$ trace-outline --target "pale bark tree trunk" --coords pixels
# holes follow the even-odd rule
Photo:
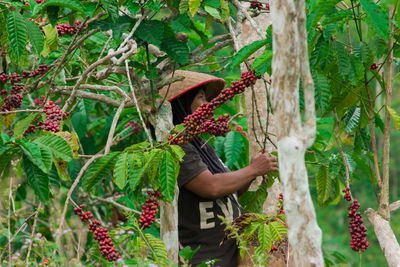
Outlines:
[[[168,258],[175,263],[178,263],[179,242],[178,235],[178,202],[177,202],[179,191],[177,184],[175,187],[175,197],[172,203],[161,201],[160,206],[160,210],[161,228],[160,230],[161,238],[165,245],[168,253]],[[163,104],[157,113],[150,114],[149,119],[155,129],[156,137],[158,142],[164,142],[170,130],[174,128],[172,121],[172,112],[170,104],[167,100]],[[156,105],[160,105],[160,100],[159,98]]]
[[[390,137],[390,114],[386,108],[385,117],[385,124],[383,142],[383,169],[382,182],[380,186],[379,205],[378,213],[369,207],[366,211],[366,214],[368,219],[374,228],[375,234],[384,253],[386,259],[390,267],[400,267],[400,247],[395,235],[390,225],[390,213],[391,211],[389,203],[389,181]],[[387,75],[386,79],[387,81],[385,105],[391,107],[392,85],[393,51],[393,45],[394,27],[393,22],[394,12],[394,8],[392,5],[389,11],[391,36],[389,42],[388,52],[389,50],[390,52],[387,63]]]
[[[321,248],[322,232],[317,224],[315,211],[311,198],[308,185],[308,177],[305,164],[304,157],[307,148],[311,146],[315,137],[315,122],[314,87],[309,68],[307,44],[307,35],[305,27],[305,5],[304,0],[297,0],[296,4],[291,0],[274,0],[271,4],[271,13],[273,30],[272,88],[271,93],[276,125],[280,176],[284,189],[284,206],[288,227],[288,237],[292,248],[294,267],[324,266],[324,262]],[[301,121],[299,106],[299,93],[298,89],[300,73],[304,90],[305,108],[304,125]]]

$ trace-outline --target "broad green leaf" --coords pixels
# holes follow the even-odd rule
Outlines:
[[[135,151],[139,151],[143,152],[147,149],[150,148],[150,143],[147,141],[145,141],[140,143],[134,144],[124,149],[124,151],[134,152]]]
[[[18,142],[25,156],[35,165],[42,171],[47,174],[48,174],[49,171],[43,161],[39,145],[33,142],[24,140],[19,140]]]
[[[390,35],[389,24],[389,20],[388,11],[386,10],[384,11],[380,8],[381,7],[372,1],[368,0],[360,0],[360,3],[362,7],[365,11],[367,15],[367,21],[368,25],[374,29],[379,35],[387,40],[388,40]]]
[[[162,156],[161,163],[159,171],[160,171],[160,192],[163,196],[163,199],[170,202],[174,199],[174,193],[176,182],[177,177],[177,173],[176,168],[180,167],[175,163],[173,158],[170,152],[165,150]]]
[[[163,154],[163,150],[159,149],[152,149],[151,151],[146,158],[146,162],[144,168],[144,177],[146,177],[148,183],[151,183],[154,189],[158,189],[159,185],[159,178],[158,180],[159,169],[162,159]]]
[[[56,168],[58,175],[59,178],[64,181],[71,181],[71,178],[68,173],[68,163],[60,159],[55,159],[57,158],[53,157],[53,162]]]
[[[345,122],[346,123],[345,128],[344,127],[346,133],[349,133],[353,131],[355,127],[356,127],[359,125],[360,117],[360,108],[358,107],[352,107],[348,112],[346,115]]]
[[[137,3],[136,3],[133,1],[128,1],[126,5],[127,5],[128,10],[131,14],[134,17],[139,10],[141,9],[141,5]]]
[[[49,199],[50,190],[49,189],[49,180],[48,175],[41,171],[41,169],[37,168],[28,157],[24,156],[23,162],[24,168],[27,178],[28,181],[34,192],[42,202],[47,202]]]
[[[328,167],[325,165],[321,165],[318,172],[316,176],[317,197],[318,202],[320,206],[323,206],[328,199],[329,199],[331,191],[332,191],[332,179],[330,175]]]
[[[119,10],[118,1],[116,0],[101,0],[101,4],[105,7],[104,8],[107,12],[110,17],[114,23],[116,23],[118,19],[119,15]]]
[[[25,20],[21,14],[17,11],[12,11],[8,13],[7,22],[7,27],[8,37],[12,51],[18,60],[21,58],[25,51],[27,42],[27,29],[26,25]]]
[[[262,224],[259,229],[258,238],[260,244],[260,248],[263,250],[270,251],[271,249],[272,243],[272,239],[270,229],[267,224]]]
[[[164,30],[164,26],[162,22],[157,20],[152,20],[148,21],[143,21],[137,29],[135,35],[136,35],[141,39],[146,42],[158,46],[161,44],[162,39]]]
[[[104,178],[112,171],[116,158],[120,153],[118,152],[112,152],[97,160],[89,166],[84,175],[82,178],[82,186],[85,191],[88,191],[94,186],[98,183]]]
[[[52,26],[55,27],[58,20],[60,9],[60,7],[56,6],[48,6],[46,9],[48,19]]]
[[[33,13],[33,16],[35,16],[39,13],[46,8],[50,6],[56,6],[61,7],[68,8],[72,10],[80,12],[85,14],[85,9],[83,5],[81,4],[79,0],[46,0],[45,2],[35,6]]]
[[[369,45],[364,42],[358,42],[353,45],[353,49],[354,53],[363,63],[367,63],[371,62],[373,57],[372,56],[370,50],[368,46]]]
[[[287,237],[287,228],[282,222],[278,221],[273,221],[268,224],[273,241],[275,241],[283,239],[286,237]]]
[[[206,6],[204,7],[205,11],[213,17],[217,19],[221,19],[221,17],[219,13],[218,9],[215,8],[211,6],[208,5],[204,5]]]
[[[227,0],[220,0],[221,19],[222,23],[225,23],[229,17],[230,16],[230,12],[228,2]]]
[[[114,181],[117,186],[121,189],[124,189],[125,186],[127,181],[128,173],[128,153],[122,153],[120,155],[116,161],[114,169]]]
[[[180,14],[182,14],[187,12],[189,8],[189,4],[188,0],[181,0],[179,4],[179,10]]]
[[[177,162],[181,162],[185,153],[181,147],[177,145],[171,145],[167,147],[169,151],[173,157],[176,163]]]
[[[243,145],[242,136],[241,134],[235,131],[232,131],[227,134],[225,143],[224,144],[224,150],[227,161],[226,163],[229,169],[233,168],[235,162],[239,159],[240,155],[242,152]]]
[[[181,42],[174,38],[167,38],[163,39],[161,44],[160,49],[167,53],[169,57],[176,61],[177,63],[184,64],[188,63],[189,59],[189,49],[187,44],[183,42]]]
[[[317,105],[321,110],[321,111],[324,115],[330,103],[330,99],[331,93],[330,88],[329,81],[325,75],[321,73],[317,72],[318,73],[314,73],[313,77],[315,88],[315,101]]]
[[[34,140],[34,142],[42,147],[46,147],[53,153],[55,157],[63,159],[63,160],[68,162],[72,160],[73,158],[72,150],[67,141],[63,138],[61,136],[55,135],[49,134],[51,135],[45,135],[38,138]]]
[[[58,132],[54,134],[63,138],[63,139],[67,141],[72,150],[74,159],[78,159],[79,157],[79,142],[77,134],[75,132],[71,132],[63,131],[62,132]]]
[[[312,51],[310,60],[311,66],[312,68],[316,68],[319,62],[329,54],[329,44],[328,42],[323,39],[325,38],[320,37],[318,40],[316,45],[315,46],[313,51]]]
[[[236,67],[259,49],[264,46],[268,43],[268,40],[266,39],[264,40],[262,40],[256,41],[240,49],[234,56],[229,66],[229,69],[233,69]]]
[[[263,209],[263,205],[268,195],[267,186],[265,183],[262,183],[256,191],[248,191],[244,193],[239,197],[239,201],[243,208],[246,213],[250,212],[257,213],[262,213]]]
[[[128,154],[128,167],[129,165],[128,172],[128,180],[131,191],[134,191],[141,181],[144,173],[145,158],[143,153],[141,152],[137,152],[139,153],[132,154]]]
[[[188,6],[189,4],[189,10],[192,16],[193,17],[197,12],[197,11],[201,4],[202,0],[189,0]]]
[[[307,21],[306,25],[308,31],[309,30],[317,25],[317,22],[330,10],[335,7],[335,5],[341,0],[323,0],[321,1],[317,1],[317,3],[310,11],[307,17]]]
[[[386,107],[393,119],[396,129],[400,130],[400,117],[393,108],[392,108],[388,106],[386,106]]]
[[[14,149],[12,149],[8,146],[2,146],[0,152],[0,177],[2,176],[5,169],[9,166],[11,159],[15,153],[17,151]]]
[[[15,137],[20,138],[28,128],[33,120],[39,115],[38,113],[34,113],[32,114],[31,114],[26,117],[18,122],[14,127],[14,136],[17,136]]]
[[[42,146],[40,146],[40,151],[41,157],[47,171],[46,173],[49,173],[51,169],[53,160],[52,158],[52,154],[50,150],[46,147]]]
[[[265,49],[265,51],[253,61],[251,67],[253,71],[254,69],[257,75],[262,75],[266,72],[268,72],[268,74],[271,74],[271,69],[272,57],[273,53],[272,50],[268,49]]]
[[[30,41],[30,42],[35,50],[37,55],[41,55],[40,54],[43,49],[44,45],[44,38],[43,34],[39,28],[36,24],[28,20],[26,22],[27,30]]]
[[[52,51],[57,49],[58,47],[58,43],[59,39],[58,38],[58,34],[57,29],[50,24],[44,26],[43,29],[45,33],[45,42],[44,47],[41,53],[42,56],[46,56]]]

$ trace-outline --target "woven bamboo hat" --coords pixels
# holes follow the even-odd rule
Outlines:
[[[205,86],[206,99],[209,101],[218,95],[219,92],[224,88],[225,84],[224,80],[211,75],[206,74],[197,72],[180,70],[176,70],[173,76],[181,76],[185,78],[181,81],[171,83],[168,90],[168,86],[165,86],[159,90],[160,95],[164,97],[170,102],[184,94],[189,91],[200,86]],[[171,74],[166,77],[170,77],[173,75]]]

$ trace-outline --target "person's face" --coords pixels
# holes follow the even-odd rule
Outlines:
[[[200,89],[199,91],[194,98],[192,103],[191,106],[191,110],[193,114],[197,108],[201,105],[205,103],[207,103],[205,92],[203,89]]]

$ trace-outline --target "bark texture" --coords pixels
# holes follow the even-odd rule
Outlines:
[[[294,2],[290,0],[276,0],[271,3],[271,13],[273,29],[272,90],[271,88],[272,103],[275,115],[279,162],[280,177],[284,187],[284,206],[288,227],[288,235],[292,250],[294,265],[299,267],[324,266],[321,244],[322,240],[322,233],[317,224],[315,212],[308,186],[308,177],[305,165],[304,156],[307,148],[312,145],[315,135],[315,124],[314,91],[313,82],[310,74],[308,62],[307,37],[305,26],[305,13],[304,0]],[[305,102],[304,124],[301,123],[299,107],[299,83],[300,73],[303,82]]]
[[[371,223],[374,229],[375,233],[377,237],[382,250],[388,263],[389,267],[400,267],[400,247],[398,242],[390,226],[390,223],[379,214],[375,211],[370,208],[366,210],[366,214],[368,219]]]
[[[177,184],[175,187],[175,197],[172,203],[161,201],[160,204],[160,213],[161,225],[160,230],[161,238],[165,245],[168,253],[168,258],[175,263],[178,263],[179,242],[178,235],[178,204],[177,202],[179,191]],[[164,101],[161,106],[157,113],[150,114],[149,119],[155,129],[157,141],[162,142],[165,140],[170,130],[174,128],[172,121],[172,112],[170,104],[168,101]],[[161,103],[160,99],[157,104],[158,105],[162,104]]]

